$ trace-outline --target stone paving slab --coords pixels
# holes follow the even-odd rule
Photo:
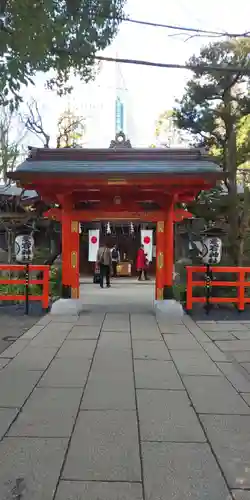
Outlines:
[[[37,383],[43,372],[35,371],[27,371],[16,369],[11,369],[10,364],[0,372],[0,407],[20,408],[28,397]]]
[[[22,339],[26,340],[32,340],[36,335],[42,331],[45,326],[43,325],[38,325],[36,324],[26,332],[26,333],[22,335]]]
[[[235,388],[237,391],[241,392],[250,393],[250,379],[247,375],[247,374],[241,367],[234,363],[218,363],[217,365],[231,383]]]
[[[248,393],[241,393],[241,397],[243,397],[243,398],[250,407],[250,394]]]
[[[166,334],[190,334],[190,332],[186,326],[184,325],[176,325],[169,323],[171,324],[161,325],[160,328],[161,333]]]
[[[201,330],[199,329],[193,328],[191,329],[190,327],[191,333],[196,340],[202,345],[207,343],[211,344],[212,341],[211,340],[209,336]]]
[[[170,350],[172,349],[174,350],[178,349],[185,350],[191,349],[189,350],[197,350],[195,349],[202,351],[202,347],[201,346],[191,334],[189,332],[188,336],[187,334],[181,334],[177,335],[173,334],[168,334],[164,335],[164,339],[167,345]]]
[[[100,333],[100,327],[98,326],[84,326],[80,325],[82,326],[74,326],[70,332],[67,338],[67,340],[76,340],[97,339]]]
[[[174,365],[171,361],[149,360],[134,360],[135,376],[135,383],[137,389],[162,389],[183,390],[183,385],[176,369]]]
[[[214,362],[225,362],[229,361],[233,359],[232,353],[228,353],[228,351],[226,354],[221,351],[216,345],[210,342],[211,343],[204,343],[202,346],[209,356]]]
[[[202,415],[201,418],[210,442],[214,450],[225,475],[228,483],[232,489],[236,489],[240,486],[243,488],[250,488],[250,469],[249,465],[250,461],[250,416],[228,415],[221,416],[217,415]]]
[[[110,373],[111,365],[114,370],[117,370],[128,369],[128,366],[131,366],[131,372],[132,370],[132,352],[130,347],[130,349],[123,347],[119,350],[118,346],[114,347],[113,345],[109,351],[105,346],[104,348],[99,344],[97,350],[95,354],[93,365],[94,369],[98,364],[101,371],[107,369]]]
[[[219,324],[219,328],[218,329],[218,324],[216,323],[207,324],[203,323],[203,326],[201,326],[202,329],[207,332],[220,331],[248,331],[248,327],[245,325],[241,323],[237,322],[231,323],[233,322],[227,323],[229,322],[223,322]]]
[[[142,441],[193,442],[204,442],[206,439],[194,411],[191,407],[189,399],[184,391],[165,391],[143,390],[137,390],[139,417],[141,437]]]
[[[232,359],[234,359],[240,363],[250,362],[250,351],[243,351],[239,350],[237,351],[231,351],[233,352],[227,351],[226,355],[231,354]]]
[[[146,500],[199,500],[203,499],[214,500],[226,500],[230,499],[229,492],[211,451],[208,444],[170,443],[142,443],[145,495]]]
[[[22,369],[27,370],[35,370],[42,371],[46,369],[56,354],[58,349],[57,348],[43,347],[31,347],[27,346],[24,350],[19,353],[11,362],[9,366],[13,369],[14,368]]]
[[[90,367],[91,360],[85,358],[83,359],[79,358],[72,360],[72,358],[55,358],[52,363],[41,379],[38,387],[62,387],[66,388],[75,387],[79,387],[84,388],[86,382]]]
[[[60,315],[48,314],[49,324],[50,322],[50,327],[54,328],[58,328],[59,326],[59,324],[64,324],[66,329],[66,323],[69,324],[75,324],[77,321],[79,317],[78,315],[71,315],[73,314],[67,315]],[[42,324],[44,323],[40,323],[38,324]]]
[[[184,315],[183,320],[184,325],[185,325],[196,339],[197,340],[201,343],[211,342],[210,341],[210,339],[204,331],[199,327],[197,323],[195,323],[191,317],[187,315]]]
[[[91,359],[93,355],[96,345],[96,340],[84,340],[80,341],[76,340],[66,340],[60,349],[57,354],[57,358],[74,358],[74,359],[78,358],[85,359],[83,358]]]
[[[149,342],[145,341],[137,340],[133,340],[133,351],[134,359],[155,360],[171,360],[170,354],[166,346],[163,342],[157,340],[155,341],[153,340]]]
[[[181,325],[181,327],[184,323],[183,318],[184,318],[184,314],[183,316],[174,317],[167,315],[166,317],[166,314],[161,312],[160,309],[156,309],[158,310],[154,311],[156,320],[159,326],[160,325],[176,325],[174,326]]]
[[[217,341],[216,344],[222,351],[250,351],[250,340],[233,340],[231,341],[226,341],[220,342],[222,341]]]
[[[20,352],[29,344],[29,340],[22,340],[22,338],[14,342],[13,344],[0,354],[0,358],[5,358],[9,359],[13,358]]]
[[[67,389],[63,388],[36,388],[23,408],[22,411],[13,425],[8,435],[11,436],[52,438],[61,437],[59,438],[70,437],[82,395],[82,388],[73,388]]]
[[[215,320],[198,320],[200,321],[196,321],[196,324],[200,327],[204,326],[202,325],[208,325],[206,324],[210,325],[210,324],[212,325],[220,322],[216,322]],[[229,323],[227,321],[223,321],[223,325],[225,323]]]
[[[18,412],[16,409],[6,408],[0,408],[0,441],[6,433],[11,424],[16,417]]]
[[[232,331],[232,332],[236,339],[243,340],[250,340],[250,329],[246,330],[248,331]]]
[[[136,416],[135,411],[81,411],[78,417],[74,434],[70,446],[63,474],[64,479],[72,480],[97,481],[121,481],[132,482],[141,480],[141,472],[139,456],[138,434]]]
[[[123,357],[118,360],[116,359],[109,359],[108,362],[100,356],[94,362],[89,377],[88,383],[83,397],[82,408],[90,410],[135,410],[135,395],[132,362],[132,356],[130,352],[130,356],[125,358]]]
[[[22,493],[22,500],[53,500],[54,496],[54,492],[58,481],[66,450],[68,440],[62,439],[45,439],[5,438],[0,444],[0,494],[1,500],[11,500],[20,497],[16,488],[16,483],[17,479],[23,479],[20,485],[20,490]]]
[[[140,315],[132,314],[131,317],[131,328],[132,338],[136,340],[163,340],[157,323],[155,317],[151,316]]]
[[[244,362],[239,364],[241,365],[239,366],[241,366],[248,372],[246,373],[250,373],[250,362]]]
[[[96,311],[94,314],[82,313],[78,319],[77,317],[76,326],[82,326],[80,325],[87,326],[93,326],[100,327],[100,329],[102,325],[105,317],[105,314],[98,314]]]
[[[218,324],[235,324],[248,325],[246,326],[250,327],[250,321],[244,319],[243,321],[237,320],[226,320],[221,321],[219,320],[215,322]]]
[[[51,324],[52,318],[52,316],[50,314],[46,314],[48,315],[44,316],[37,321],[36,326],[47,326],[50,322]]]
[[[236,337],[230,332],[222,330],[223,331],[212,331],[207,332],[207,336],[208,336],[210,340],[215,341],[234,340],[236,340]]]
[[[85,392],[82,404],[82,409],[93,410],[135,410],[135,395],[133,382],[115,380],[116,373],[114,373],[114,378],[111,378],[109,382],[97,378],[96,380],[90,379]]]
[[[121,331],[128,332],[130,331],[130,327],[129,314],[112,314],[108,313],[105,317],[102,328],[103,331]]]
[[[4,368],[10,361],[10,359],[6,358],[6,359],[4,358],[0,358],[0,370]]]
[[[183,376],[184,386],[185,384],[195,408],[198,413],[225,414],[250,414],[250,409],[229,382],[224,377],[205,376],[201,378],[200,376]]]
[[[53,329],[49,326],[44,328],[30,343],[30,347],[51,347],[60,348],[63,343],[72,327],[71,325],[69,328],[67,323],[67,328],[64,330],[59,329],[55,330]]]
[[[235,490],[232,492],[233,496],[233,500],[250,500],[250,491],[236,490]]]
[[[218,368],[215,364],[204,351],[196,350],[193,351],[189,350],[172,350],[171,355],[175,363],[178,370],[181,375],[203,375],[220,376],[220,372]]]
[[[127,333],[112,331],[110,332],[106,331],[101,333],[98,345],[98,350],[103,352],[104,350],[109,352],[113,354],[120,352],[124,350],[131,350],[131,340],[130,335],[127,331]]]
[[[107,483],[103,482],[75,482],[62,481],[59,486],[55,499],[56,500],[143,500],[142,489],[141,484],[135,483],[121,483],[117,482],[113,483],[111,482]]]

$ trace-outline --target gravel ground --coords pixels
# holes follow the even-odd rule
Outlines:
[[[29,315],[24,315],[24,304],[18,305],[0,305],[0,354],[19,337],[32,327],[44,313],[41,307],[40,303],[33,302],[30,306]]]
[[[240,312],[234,307],[212,307],[208,315],[207,314],[203,306],[194,303],[193,310],[188,313],[194,321],[210,320],[221,321],[226,321],[230,320],[235,321],[250,321],[250,307],[247,305],[245,311]]]

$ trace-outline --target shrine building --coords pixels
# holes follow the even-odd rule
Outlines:
[[[88,223],[92,225],[104,223],[156,224],[156,289],[155,296],[157,300],[172,298],[174,254],[174,222],[190,215],[180,208],[180,203],[191,202],[201,190],[210,190],[224,175],[220,167],[210,156],[198,149],[133,149],[130,143],[121,132],[107,149],[59,149],[31,148],[29,157],[13,172],[9,173],[9,178],[15,181],[19,187],[29,190],[35,190],[51,208],[46,215],[62,223],[62,298],[79,298],[79,223]]]

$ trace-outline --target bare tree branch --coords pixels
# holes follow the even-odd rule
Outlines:
[[[18,129],[18,124],[20,124],[20,117],[13,111],[6,107],[2,107],[0,110],[0,173],[5,183],[8,182],[7,173],[9,171],[13,171],[17,163],[19,157],[21,153],[21,149],[22,143],[27,133],[24,127],[23,130]]]
[[[28,109],[28,113],[24,117],[24,123],[27,130],[32,133],[38,138],[41,140],[45,148],[49,148],[50,140],[50,135],[46,133],[43,124],[41,113],[40,113],[37,101],[33,98],[31,102],[27,105]]]

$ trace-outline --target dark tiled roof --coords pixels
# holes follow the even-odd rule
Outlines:
[[[23,191],[23,189],[18,187],[14,184],[9,184],[5,185],[0,185],[0,196],[4,196],[8,197],[13,196],[20,196],[22,193],[22,200],[37,198],[39,196],[36,191],[32,190],[27,190]]]
[[[80,174],[91,175],[114,174],[181,174],[185,175],[190,174],[195,174],[220,173],[221,169],[217,164],[210,160],[205,161],[197,160],[183,160],[139,161],[131,160],[126,162],[117,160],[112,162],[100,161],[47,161],[25,160],[18,168],[12,177],[17,179],[19,174],[29,173],[64,174]]]

